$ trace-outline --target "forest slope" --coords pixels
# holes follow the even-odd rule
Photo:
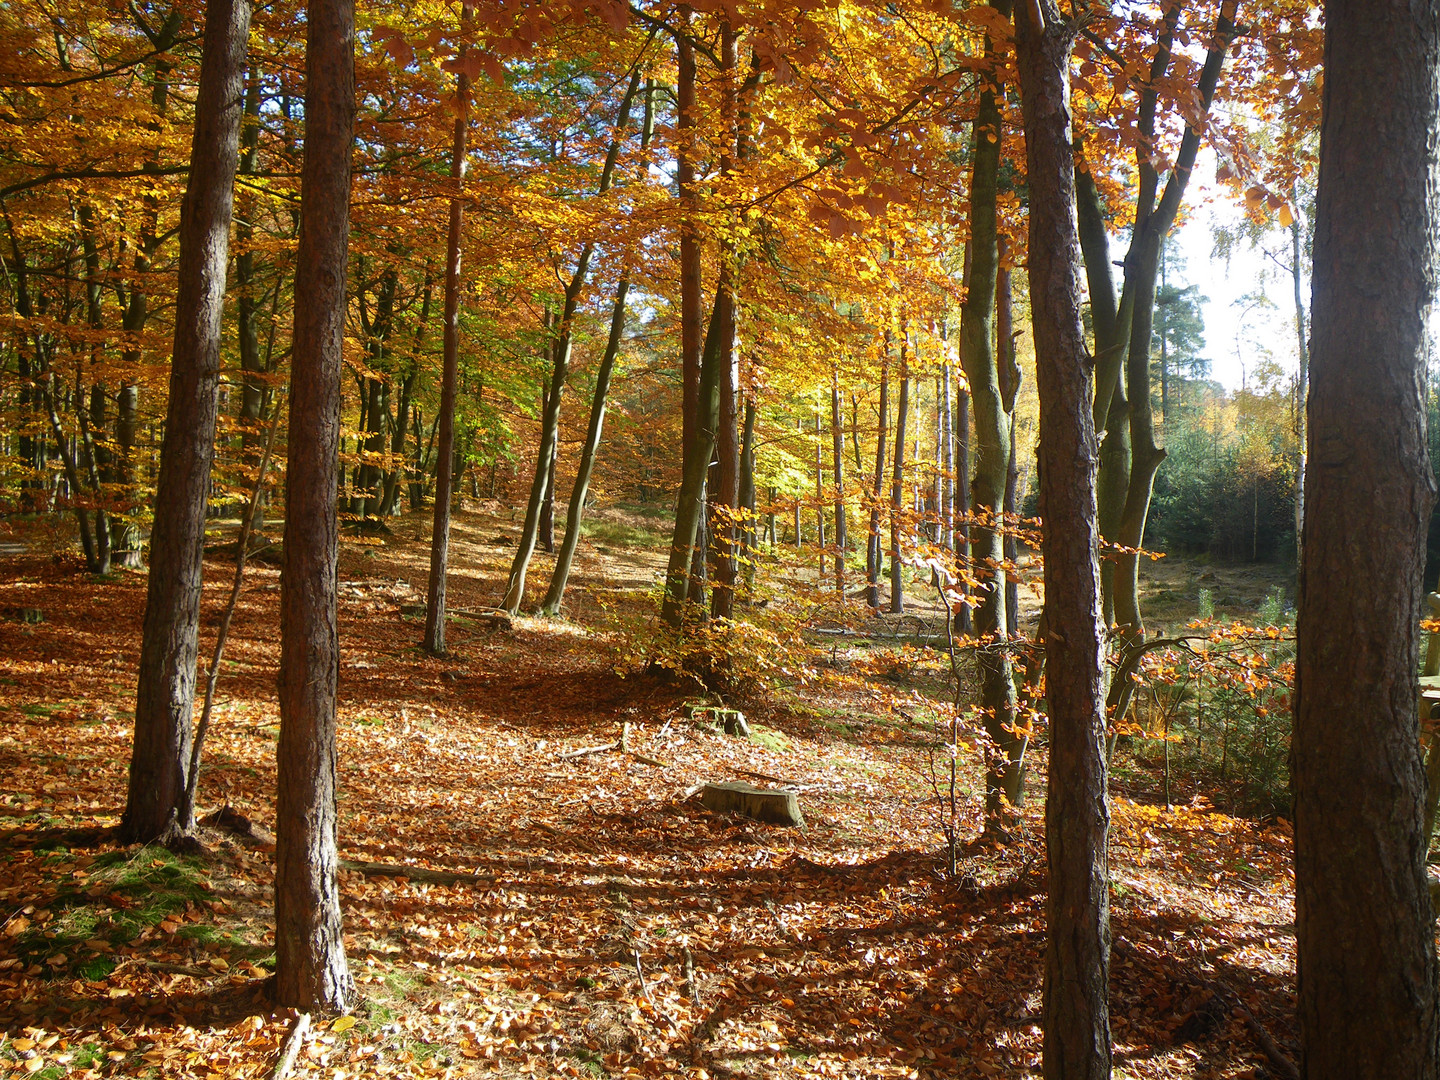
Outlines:
[[[1038,1076],[1044,868],[1037,795],[1012,846],[967,845],[955,880],[945,880],[930,767],[925,659],[902,671],[882,657],[816,650],[796,685],[741,704],[753,725],[749,740],[714,734],[692,721],[688,689],[629,666],[612,618],[642,611],[661,560],[642,532],[617,529],[581,559],[574,622],[519,619],[512,634],[458,618],[450,633],[455,659],[431,660],[416,647],[422,620],[403,614],[423,585],[421,526],[406,522],[385,546],[346,543],[342,549],[341,832],[343,879],[348,954],[365,1000],[353,1017],[321,1025],[300,1055],[297,1076]],[[121,813],[145,577],[95,582],[68,561],[33,553],[0,558],[0,631],[7,668],[0,686],[1,845],[0,1070],[23,1076],[264,1076],[290,1020],[265,1004],[271,904],[278,573],[252,568],[232,632],[198,800],[204,812],[226,804],[257,824],[258,841],[210,830],[205,860],[116,846],[107,831]],[[1292,1052],[1293,912],[1287,832],[1191,806],[1174,811],[1117,799],[1113,845],[1115,959],[1112,990],[1118,1076],[1231,1077],[1266,1075],[1251,1016]],[[700,780],[770,780],[798,786],[807,826],[789,830],[711,814],[686,794]],[[508,559],[497,518],[463,514],[456,524],[452,604],[461,610],[494,603]],[[206,655],[232,570],[221,560],[207,562],[202,651]],[[978,765],[961,758],[965,836],[979,833]],[[661,766],[615,750],[565,760],[563,752],[613,742],[628,722],[630,748]]]

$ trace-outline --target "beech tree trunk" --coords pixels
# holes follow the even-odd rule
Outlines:
[[[891,496],[890,544],[891,568],[890,612],[895,614],[904,613],[903,564],[901,558],[901,536],[904,507],[903,496],[903,470],[910,382],[907,363],[908,330],[902,322],[900,350],[900,382],[897,406],[897,413]]]
[[[1159,180],[1153,160],[1143,152],[1138,163],[1140,187],[1132,242],[1126,257],[1123,308],[1129,303],[1129,325],[1117,328],[1130,336],[1125,365],[1129,418],[1130,455],[1127,485],[1116,528],[1116,542],[1132,550],[1120,553],[1115,563],[1114,616],[1116,625],[1125,628],[1126,640],[1139,641],[1145,634],[1138,596],[1138,548],[1142,545],[1155,477],[1166,452],[1156,444],[1150,389],[1150,349],[1160,253],[1183,200],[1201,140],[1200,130],[1187,125],[1173,168],[1157,203]],[[1235,27],[1236,0],[1221,0],[1215,31],[1196,88],[1202,115],[1208,112]],[[1179,2],[1168,9],[1178,19]]]
[[[844,484],[844,436],[838,376],[838,369],[832,372],[831,403],[831,423],[834,494],[833,503],[834,511],[835,583],[837,596],[844,604],[846,550],[847,544]]]
[[[181,211],[179,265],[172,364],[166,422],[157,487],[127,800],[120,833],[130,843],[170,839],[194,829],[194,815],[187,799],[202,583],[204,528],[218,406],[221,333],[250,16],[249,0],[209,0],[188,183]]]
[[[733,298],[728,267],[722,262],[713,310],[703,349],[700,373],[696,438],[685,458],[666,577],[666,588],[661,614],[666,623],[678,628],[683,624],[688,600],[703,600],[703,589],[691,581],[692,558],[703,523],[706,479],[715,447],[722,369],[733,347]]]
[[[1301,1073],[1308,1080],[1373,1080],[1440,1076],[1434,913],[1426,879],[1425,794],[1415,693],[1426,530],[1435,497],[1427,450],[1425,391],[1437,278],[1436,140],[1440,135],[1440,10],[1433,4],[1331,0],[1325,4],[1325,78],[1313,273],[1309,456],[1301,574],[1292,762]]]
[[[867,571],[866,604],[877,613],[880,608],[880,592],[879,585],[883,564],[883,551],[880,528],[883,497],[883,483],[889,422],[888,411],[889,381],[889,334],[887,330],[881,373],[877,443],[873,485],[871,491],[871,502],[867,549]]]
[[[586,437],[567,509],[565,531],[542,609],[543,614],[554,616],[559,611],[578,543],[588,489],[602,434],[609,388],[623,335],[626,315],[626,300],[630,284],[628,267],[622,273],[617,285],[608,340],[597,374]]]
[[[1021,373],[1016,356],[1013,322],[1011,270],[1007,264],[1008,244],[1002,237],[999,244],[1000,263],[997,274],[996,321],[997,365],[1002,406],[1006,414],[1009,433],[1009,447],[1003,509],[1006,526],[1002,551],[1007,564],[1014,566],[1018,555],[1018,545],[1015,533],[1018,510],[1018,483],[1019,477],[1015,415],[1015,403],[1021,381]],[[1005,588],[1006,628],[1012,639],[1019,631],[1019,607],[1017,574],[1007,572]]]
[[[281,587],[280,730],[278,748],[275,908],[276,1004],[308,1011],[344,1011],[355,990],[344,953],[336,851],[336,697],[339,660],[336,595],[338,445],[340,436],[342,347],[345,326],[350,170],[355,105],[353,0],[311,0],[307,8],[305,132],[299,247],[297,251],[285,525]]]
[[[999,253],[996,212],[1002,139],[998,78],[987,72],[973,126],[968,284],[961,325],[961,356],[975,411],[975,468],[972,486],[970,545],[980,589],[973,615],[975,632],[993,644],[977,653],[987,734],[992,746],[987,754],[985,812],[987,830],[1003,830],[1007,806],[1017,806],[1023,801],[1026,740],[1014,733],[1017,699],[1009,653],[1002,521],[1010,448],[1009,416],[1001,392],[1001,378],[993,339]],[[1011,0],[992,0],[994,11],[1009,20]],[[987,35],[985,54],[993,58],[994,48]]]
[[[1096,450],[1089,362],[1081,324],[1081,288],[1069,91],[1069,66],[1075,30],[1051,0],[1022,0],[1017,6],[1017,59],[1026,139],[1030,202],[1028,252],[1040,411],[1040,472],[1046,614],[1046,680],[1051,749],[1046,817],[1048,926],[1044,978],[1044,1076],[1049,1080],[1105,1080],[1111,1071],[1108,995],[1109,927],[1107,850],[1109,815],[1103,742],[1105,711],[1095,486]]]
[[[433,512],[431,550],[423,646],[429,654],[439,656],[446,653],[446,605],[449,533],[451,524],[455,438],[454,425],[458,375],[460,283],[464,205],[463,191],[470,99],[470,81],[462,65],[469,46],[460,46],[461,69],[457,72],[456,113],[452,135],[451,178],[455,185],[449,208],[444,300],[441,395],[437,417],[438,443],[436,490]],[[462,28],[468,29],[473,8],[468,3],[462,7]]]
[[[552,368],[545,407],[542,411],[540,441],[526,514],[501,607],[511,614],[517,613],[523,603],[528,567],[537,543],[542,506],[550,490],[559,430],[559,418],[564,388],[568,378],[575,319],[581,293],[585,285],[595,245],[587,241],[582,248],[566,292],[554,342]],[[604,195],[611,186],[634,99],[640,85],[641,73],[638,67],[633,73],[619,107],[616,123],[597,187],[597,195]]]

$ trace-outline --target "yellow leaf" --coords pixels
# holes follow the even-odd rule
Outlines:
[[[35,1045],[33,1040],[25,1038],[20,1038],[12,1041],[10,1045],[15,1050],[23,1053],[32,1050]]]
[[[330,1026],[330,1030],[335,1033],[341,1033],[349,1030],[355,1026],[357,1022],[355,1017],[351,1015],[344,1015],[337,1018]]]
[[[32,1074],[40,1070],[44,1065],[44,1057],[37,1056],[24,1062],[25,1071]]]
[[[1279,221],[1282,227],[1288,228],[1292,225],[1295,219],[1289,203],[1285,203],[1280,206],[1278,213]]]

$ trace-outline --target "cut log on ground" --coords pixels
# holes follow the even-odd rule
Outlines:
[[[759,821],[786,826],[802,826],[804,821],[795,792],[759,788],[742,782],[706,783],[700,791],[701,804],[713,811],[724,813],[736,813]]]

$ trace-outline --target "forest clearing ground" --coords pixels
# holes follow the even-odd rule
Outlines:
[[[960,881],[942,881],[936,809],[926,773],[930,734],[916,686],[939,678],[934,656],[883,679],[860,650],[816,650],[802,683],[741,705],[757,729],[751,740],[709,734],[689,720],[684,686],[615,668],[620,651],[601,614],[644,607],[662,562],[642,522],[599,521],[577,564],[570,621],[518,620],[513,636],[458,617],[449,634],[455,657],[436,661],[417,650],[422,622],[400,610],[423,599],[428,525],[412,516],[383,545],[346,541],[341,552],[341,857],[475,875],[450,885],[344,870],[347,949],[362,1000],[353,1020],[323,1021],[299,1059],[296,1076],[506,1076],[871,1077],[1038,1076],[1043,948],[1043,778],[1038,769],[1018,842],[1002,849],[974,842],[962,852]],[[0,1033],[0,1075],[204,1077],[264,1075],[288,1024],[261,996],[271,954],[271,851],[213,831],[207,860],[181,860],[155,849],[119,849],[102,830],[117,823],[123,802],[145,577],[134,573],[100,583],[42,553],[0,559],[0,776]],[[1193,807],[1171,811],[1119,801],[1115,807],[1112,1000],[1118,1077],[1267,1076],[1229,992],[1292,1048],[1293,912],[1286,832]],[[262,564],[251,569],[232,631],[198,797],[204,811],[227,805],[273,831],[278,572]],[[454,609],[486,608],[498,598],[517,526],[492,513],[465,513],[456,520],[450,593]],[[684,796],[700,780],[753,779],[757,772],[801,786],[806,828],[784,829],[714,815]],[[207,656],[233,571],[220,559],[207,563],[201,654]],[[659,768],[617,751],[564,760],[560,752],[614,741],[628,721],[632,748],[667,764]],[[976,763],[965,759],[964,835],[979,833]],[[9,618],[12,608],[42,611],[38,624]],[[538,555],[531,582],[545,580],[549,559]]]

